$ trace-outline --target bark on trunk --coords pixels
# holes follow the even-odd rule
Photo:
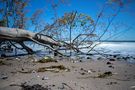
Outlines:
[[[26,30],[14,28],[0,27],[0,42],[4,41],[8,40],[6,41],[11,41],[12,43],[12,41],[16,42],[22,46],[28,53],[32,53],[33,51],[33,50],[26,46],[23,42],[26,41],[32,41],[38,44],[43,45],[52,45],[59,46],[60,44],[56,41],[50,37],[42,34],[37,34]]]
[[[41,43],[49,45],[57,45],[55,46],[59,45],[59,43],[50,37],[40,34],[37,34],[26,30],[14,28],[0,27],[0,40],[10,40],[18,42],[27,41],[32,41],[37,43]]]

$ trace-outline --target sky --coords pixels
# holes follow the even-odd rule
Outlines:
[[[135,40],[135,0],[127,0],[132,2],[128,3],[126,2],[123,7],[121,12],[116,17],[113,22],[116,26],[118,24],[123,25],[119,27],[117,31],[122,33],[112,38],[112,40]],[[66,3],[64,4],[60,3],[58,7],[57,8],[57,16],[60,17],[66,12],[76,11],[80,13],[83,13],[89,15],[95,20],[97,17],[97,12],[98,14],[100,10],[101,12],[101,9],[106,1],[107,0],[66,0]],[[38,9],[42,9],[44,12],[41,18],[47,22],[50,22],[51,24],[51,18],[53,17],[54,13],[52,9],[51,8],[50,0],[31,0],[29,6],[27,8],[29,11],[28,16],[30,16]],[[109,30],[111,30],[112,32],[116,32],[115,31],[113,27],[114,26],[110,26]],[[102,38],[106,38],[109,33],[104,37]],[[54,0],[55,4],[58,0]],[[107,13],[110,13],[108,10]]]

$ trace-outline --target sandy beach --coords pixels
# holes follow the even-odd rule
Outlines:
[[[0,90],[135,90],[135,0],[0,0]]]
[[[135,64],[129,63],[126,62],[126,61],[104,59],[105,60],[95,60],[87,59],[86,61],[74,60],[64,58],[60,58],[54,57],[58,61],[56,62],[40,63],[35,61],[36,58],[30,55],[31,56],[24,56],[15,58],[9,57],[11,58],[6,58],[0,59],[1,63],[0,68],[0,90],[33,90],[31,89],[25,89],[21,86],[26,85],[31,85],[29,86],[36,85],[40,85],[46,88],[42,89],[32,89],[35,90],[135,90],[135,72],[134,67],[135,69]],[[57,66],[61,66],[62,67],[54,68]]]

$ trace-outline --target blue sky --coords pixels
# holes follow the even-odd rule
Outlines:
[[[94,19],[96,19],[96,16],[97,14],[101,9],[106,0],[67,0],[67,3],[65,4],[60,4],[58,8],[57,9],[57,14],[59,17],[63,15],[65,12],[76,11],[82,13],[84,13],[89,15]],[[115,18],[114,23],[116,22],[119,23],[117,22],[123,23],[123,25],[120,29],[119,27],[120,30],[121,28],[120,33],[123,29],[123,31],[126,31],[126,33],[122,33],[121,35],[117,36],[114,38],[111,39],[120,40],[135,40],[135,0],[129,0],[133,2],[132,3],[125,5],[125,6],[120,14]],[[28,13],[29,17],[35,10],[40,8],[41,9],[45,12],[44,13],[41,18],[47,22],[51,22],[51,18],[52,18],[54,13],[53,12],[50,5],[50,0],[31,0],[30,4],[28,8],[29,10],[29,15]],[[128,27],[131,27],[130,30],[127,30]],[[54,2],[57,2],[57,0],[54,0]],[[111,26],[109,29],[113,29]]]

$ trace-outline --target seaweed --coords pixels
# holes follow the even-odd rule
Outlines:
[[[43,87],[43,86],[38,84],[32,85],[26,85],[26,83],[24,83],[20,85],[16,84],[12,84],[9,86],[18,86],[22,88],[21,90],[52,90],[52,89],[48,87],[49,86]]]
[[[57,65],[59,66],[53,66],[45,67],[41,67],[35,70],[37,72],[42,72],[49,71],[57,73],[64,70],[67,72],[71,70],[67,68],[62,65]],[[23,71],[19,71],[17,72],[27,74],[32,73],[33,70],[29,70],[25,71],[27,70],[21,70]]]
[[[70,70],[66,68],[66,67],[62,65],[60,65],[56,66],[44,67],[38,68],[37,72],[43,72],[48,71],[55,72],[59,72],[61,70],[68,70],[68,71]]]
[[[44,87],[38,84],[36,84],[31,86],[29,85],[21,85],[22,89],[23,90],[52,90],[46,87]]]
[[[51,66],[47,68],[58,68],[60,70],[65,70],[66,68],[66,67],[62,65],[57,65],[59,66]]]
[[[6,65],[5,62],[0,60],[0,67],[2,65]]]
[[[111,71],[107,71],[109,72],[105,72],[102,74],[100,74],[96,77],[101,78],[105,78],[109,76],[112,76],[113,75]]]
[[[40,67],[42,68],[38,68],[37,72],[43,72],[47,71],[46,68],[47,67]]]
[[[32,70],[27,70],[29,71],[19,71],[17,72],[27,74],[32,73]]]

